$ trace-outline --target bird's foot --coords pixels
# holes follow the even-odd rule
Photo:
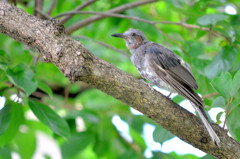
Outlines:
[[[170,92],[168,96],[165,96],[170,99],[172,99],[169,97],[173,94],[171,93]]]

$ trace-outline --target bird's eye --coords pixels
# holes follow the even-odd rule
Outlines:
[[[135,36],[136,36],[136,33],[133,33],[130,35]]]

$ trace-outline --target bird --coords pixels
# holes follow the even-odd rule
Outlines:
[[[177,55],[171,50],[167,48],[162,45],[148,40],[145,36],[141,30],[131,28],[123,33],[112,34],[113,37],[117,37],[122,38],[125,40],[127,48],[128,48],[131,54],[131,60],[134,65],[143,78],[149,81],[151,85],[155,85],[172,93],[176,92],[177,93],[185,98],[190,101],[190,102],[198,114],[200,118],[207,130],[212,140],[216,146],[220,146],[220,140],[218,136],[213,129],[206,113],[204,110],[204,106],[205,104],[203,100],[194,90],[198,90],[198,85],[191,71],[190,65]]]

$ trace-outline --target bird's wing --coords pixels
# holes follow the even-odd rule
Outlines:
[[[152,44],[152,46],[147,46],[145,57],[148,64],[163,81],[168,84],[174,89],[181,95],[195,104],[199,106],[203,106],[204,104],[200,96],[192,90],[198,88],[196,81],[189,70],[187,69],[182,65],[181,64],[181,60],[175,55],[173,55],[174,53],[168,49],[156,44]]]
[[[151,54],[151,56],[156,64],[160,66],[168,72],[174,78],[182,81],[190,87],[197,90],[198,88],[198,86],[195,79],[192,74],[186,67],[187,66],[183,66],[180,59],[170,50],[156,43],[154,43],[149,47],[147,47],[146,52],[147,54]]]

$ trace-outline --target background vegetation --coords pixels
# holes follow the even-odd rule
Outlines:
[[[42,132],[55,140],[61,149],[62,158],[80,158],[88,159],[97,158],[120,158],[144,158],[144,152],[147,147],[146,142],[143,137],[143,130],[144,124],[148,123],[156,126],[153,136],[154,140],[161,143],[175,137],[163,129],[150,119],[141,115],[134,115],[128,106],[109,96],[81,82],[71,83],[53,64],[44,62],[38,54],[25,46],[0,33],[0,94],[6,102],[0,112],[0,158],[6,159],[11,157],[11,153],[16,151],[23,159],[32,158],[37,146],[37,133]],[[240,115],[239,81],[240,75],[240,56],[239,52],[240,42],[240,19],[239,10],[240,2],[236,0],[223,1],[219,0],[206,1],[190,0],[164,0],[125,10],[120,14],[126,17],[119,18],[116,14],[108,14],[111,16],[74,30],[69,29],[75,23],[93,16],[93,12],[78,14],[73,17],[64,24],[67,31],[74,38],[80,41],[97,56],[111,63],[136,77],[141,78],[139,74],[131,62],[123,40],[113,38],[110,34],[123,32],[131,27],[141,29],[149,40],[160,43],[171,49],[191,65],[193,73],[199,85],[198,93],[203,96],[207,111],[212,108],[221,107],[223,111],[218,114],[216,118],[218,124],[222,124],[220,117],[227,112],[229,114],[226,125],[230,133],[236,140],[240,141],[240,123],[238,119]],[[58,0],[52,12],[47,16],[41,13],[48,13],[53,1],[45,0],[42,11],[38,10],[35,14],[42,18],[53,17],[67,11],[71,11],[77,6],[87,1],[75,0],[68,1]],[[82,11],[104,12],[133,1],[127,0],[98,0],[84,8]],[[112,119],[117,115],[128,124],[132,141],[126,140],[114,125]],[[160,150],[152,153],[152,158],[185,158],[194,159],[199,157],[192,155],[181,156],[175,153],[164,154]],[[34,1],[18,1],[17,6],[34,15]],[[177,96],[172,99],[178,103],[184,100],[181,96]],[[226,7],[231,7],[235,14],[226,13]],[[133,17],[138,17],[149,21],[140,20]],[[202,158],[212,158],[208,155]]]

